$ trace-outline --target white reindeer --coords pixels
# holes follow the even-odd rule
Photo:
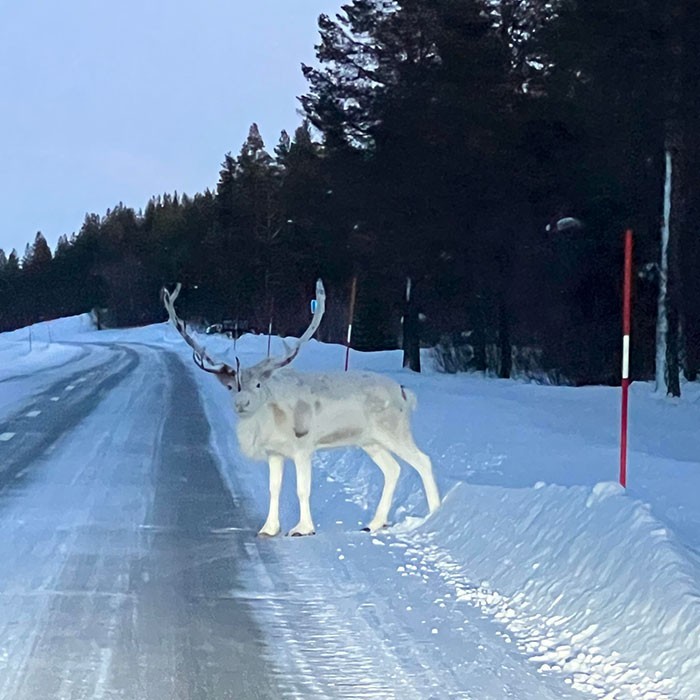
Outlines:
[[[287,347],[283,357],[266,359],[247,369],[241,369],[237,359],[235,368],[225,363],[215,362],[187,331],[184,322],[175,314],[174,303],[181,288],[179,283],[172,294],[163,288],[163,300],[171,322],[194,351],[194,360],[199,367],[214,374],[231,391],[235,391],[234,408],[238,416],[237,435],[242,452],[251,459],[268,460],[270,498],[267,519],[258,534],[275,537],[280,531],[279,502],[285,457],[295,463],[300,519],[288,534],[295,536],[315,534],[310,504],[312,456],[317,450],[351,446],[361,447],[380,468],[384,475],[383,491],[374,516],[364,530],[374,532],[386,525],[401,467],[391,453],[412,465],[421,477],[430,513],[438,508],[440,500],[429,457],[417,448],[410,428],[410,414],[417,404],[414,394],[391,379],[368,372],[324,373],[301,373],[285,367],[290,364],[318,327],[325,308],[325,291],[319,279],[316,289],[317,306],[310,325],[293,348]]]

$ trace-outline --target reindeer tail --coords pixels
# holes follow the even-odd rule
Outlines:
[[[401,395],[402,399],[408,406],[411,411],[415,409],[417,405],[417,398],[414,392],[413,392],[402,385],[400,385]]]

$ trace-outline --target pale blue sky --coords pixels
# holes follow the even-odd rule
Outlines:
[[[343,0],[208,0],[190,1],[98,0],[4,0],[0,8],[0,248],[22,252],[40,229],[53,248],[58,236],[79,230],[86,212],[101,213],[121,200],[136,209],[144,207],[150,195],[177,190],[191,194],[215,186],[220,164],[226,151],[238,152],[253,121],[258,123],[267,147],[272,150],[283,127],[291,132],[300,122],[297,97],[307,89],[299,65],[314,61],[314,45],[318,42],[317,15],[338,12]]]

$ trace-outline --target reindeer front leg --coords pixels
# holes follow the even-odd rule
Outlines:
[[[300,521],[288,534],[292,536],[311,535],[315,534],[313,521],[311,516],[310,503],[311,477],[311,455],[298,455],[294,460],[296,470],[297,492],[299,501],[300,515]]]
[[[268,515],[265,523],[258,534],[264,536],[275,536],[280,532],[279,509],[279,501],[283,475],[283,468],[284,462],[283,457],[274,454],[269,456],[268,460],[269,466],[269,490],[270,494]]]

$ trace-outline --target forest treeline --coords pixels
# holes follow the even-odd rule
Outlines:
[[[322,276],[330,296],[320,338],[335,341],[344,340],[351,283],[358,278],[353,345],[365,349],[397,347],[404,331],[420,335],[425,346],[440,343],[448,370],[456,359],[500,376],[544,370],[558,380],[579,383],[619,382],[623,232],[629,226],[635,231],[635,284],[632,377],[648,378],[654,375],[657,313],[666,316],[667,380],[673,394],[679,375],[695,381],[700,363],[700,242],[698,232],[700,140],[700,4],[693,0],[431,0],[353,0],[336,17],[320,16],[316,66],[303,66],[309,89],[300,99],[303,120],[291,137],[284,131],[276,144],[267,149],[255,124],[239,152],[225,154],[215,190],[189,196],[175,193],[154,197],[138,212],[121,204],[102,215],[88,214],[77,234],[62,237],[53,253],[40,233],[23,254],[0,252],[0,330],[98,308],[113,325],[145,324],[165,319],[158,292],[164,284],[183,283],[180,307],[184,316],[206,324],[234,318],[256,330],[295,334],[306,325],[315,279]],[[659,266],[662,229],[668,229],[667,268]],[[660,281],[666,291],[659,306]]]

